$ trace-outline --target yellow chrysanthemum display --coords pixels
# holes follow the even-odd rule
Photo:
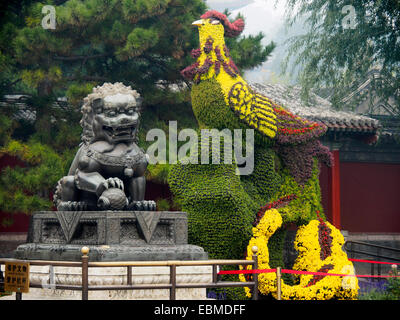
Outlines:
[[[293,270],[317,272],[325,272],[335,274],[354,274],[354,269],[352,264],[348,259],[346,253],[341,249],[344,243],[344,239],[340,231],[326,221],[325,223],[330,232],[330,236],[332,240],[330,247],[330,253],[325,259],[321,260],[321,247],[319,241],[319,229],[320,221],[316,220],[312,220],[307,225],[300,227],[297,233],[294,245],[299,254],[293,267]],[[302,274],[297,276],[298,284],[291,286],[286,284],[281,279],[281,295],[282,299],[307,300],[315,299],[319,300],[338,299],[355,299],[359,288],[357,278],[353,277],[329,276],[318,277],[318,276]],[[259,269],[270,269],[269,260],[268,242],[270,238],[281,225],[282,221],[281,215],[277,209],[270,209],[265,214],[257,226],[253,228],[253,236],[249,242],[247,249],[247,259],[252,259],[252,253],[251,249],[254,245],[258,247]],[[264,295],[272,294],[275,298],[277,295],[277,282],[275,273],[261,273],[259,276],[259,291]],[[250,289],[245,287],[247,296],[251,296]],[[245,281],[245,276],[241,273],[239,277],[241,281]],[[246,268],[251,269],[251,265]]]

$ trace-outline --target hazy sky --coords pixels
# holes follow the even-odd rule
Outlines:
[[[234,17],[239,12],[245,17],[246,23],[245,29],[243,33],[244,35],[255,34],[262,31],[270,41],[276,33],[283,25],[284,16],[285,0],[280,1],[272,0],[207,0],[206,3],[212,9],[222,11],[227,7]]]
[[[258,34],[261,31],[264,35],[263,43],[266,45],[271,41],[275,42],[277,46],[273,52],[271,57],[261,66],[245,73],[245,78],[251,81],[263,82],[288,81],[287,77],[280,75],[281,70],[280,66],[285,54],[286,49],[283,43],[287,38],[284,22],[285,20],[285,10],[286,0],[230,0],[226,1],[222,0],[207,0],[207,5],[212,9],[222,11],[227,7],[232,14],[231,17],[235,17],[240,12],[245,18],[245,28],[242,35]],[[291,33],[293,36],[293,29]]]
[[[231,11],[238,8],[245,6],[255,1],[256,0],[206,0],[206,2],[210,8],[223,12],[225,8],[227,8]]]

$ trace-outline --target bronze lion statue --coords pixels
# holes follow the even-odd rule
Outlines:
[[[68,175],[61,178],[58,182],[54,196],[54,203],[58,211],[95,210],[156,210],[155,201],[144,201],[146,180],[144,175],[148,164],[148,158],[144,151],[137,145],[137,138],[142,100],[138,92],[120,83],[106,83],[101,86],[95,87],[92,92],[84,99],[84,103],[81,109],[83,116],[80,123],[83,128],[82,141],[69,170]]]

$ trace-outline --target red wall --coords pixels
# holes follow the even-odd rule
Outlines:
[[[25,167],[25,163],[18,159],[18,158],[10,156],[6,154],[0,157],[0,170],[7,166],[14,167],[16,166]]]
[[[171,200],[172,198],[172,194],[167,184],[163,184],[155,183],[151,181],[146,181],[146,185],[145,198],[147,200],[157,200],[158,198],[162,198]]]
[[[29,216],[23,213],[16,213],[12,214],[3,212],[0,212],[0,232],[27,232],[29,225]],[[18,166],[23,167],[26,165],[22,161],[15,157],[7,155],[3,155],[0,159],[0,174],[2,169],[8,166],[13,167]],[[7,227],[1,225],[1,221],[5,218],[11,218],[15,222],[11,226]]]
[[[341,217],[342,229],[354,232],[400,232],[400,164],[362,163],[356,163],[346,162],[341,164]]]
[[[377,232],[400,233],[400,164],[366,163],[341,162],[340,167],[341,229],[351,232]],[[320,182],[322,197],[322,201],[328,221],[332,222],[332,215],[330,211],[329,186],[329,179],[328,168],[321,165]]]
[[[393,232],[400,233],[400,164],[362,163],[340,162],[341,212],[341,229],[353,232]],[[329,173],[328,169],[325,165],[321,165],[320,180],[322,202],[328,221],[332,222],[332,216],[329,196],[330,190]],[[146,199],[168,198],[172,197],[167,185],[161,185],[148,181],[146,191]],[[10,227],[2,227],[0,224],[0,232],[27,232],[29,224],[29,216],[24,214],[12,214],[15,223]],[[22,162],[15,158],[6,155],[0,158],[0,169],[6,166],[25,166]],[[12,217],[9,213],[0,212],[0,221],[6,217]]]
[[[12,214],[3,212],[0,212],[0,223],[1,225],[1,221],[5,218],[10,218],[13,220],[13,224],[10,226],[2,226],[0,225],[0,232],[16,232],[21,233],[28,232],[30,216],[26,214],[22,213],[16,213]]]
[[[332,222],[332,217],[330,199],[329,195],[330,193],[329,169],[326,165],[322,164],[320,166],[320,174],[319,178],[321,191],[321,200],[325,215],[327,219],[331,224]]]

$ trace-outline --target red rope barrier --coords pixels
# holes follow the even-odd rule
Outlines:
[[[285,269],[281,269],[281,273],[294,274],[306,274],[310,275],[331,276],[350,276],[362,278],[389,278],[400,277],[400,275],[360,275],[338,274],[319,272],[301,271]],[[276,272],[277,269],[259,269],[255,270],[237,270],[221,271],[218,273],[219,275],[228,274],[252,274],[269,273]],[[400,265],[400,263],[395,263],[379,261],[359,259],[348,259],[349,261],[356,262],[370,263],[383,264],[396,265]]]
[[[250,274],[269,273],[276,272],[277,269],[258,269],[254,270],[232,270],[222,271],[218,272],[218,275],[229,274]]]
[[[383,264],[396,265],[400,265],[400,263],[389,262],[377,261],[372,260],[356,259],[348,259],[349,261],[356,262],[370,263]]]
[[[347,276],[358,277],[362,277],[367,278],[365,277],[378,278],[383,278],[396,277],[400,277],[400,275],[395,276],[387,275],[366,275],[346,274],[338,274],[330,273],[316,272],[304,271],[290,270],[286,269],[282,269],[281,271],[282,273],[295,274],[305,274],[312,275],[331,276],[344,276],[349,277]]]
[[[363,278],[387,278],[400,277],[400,275],[392,276],[394,275],[363,275],[341,274],[327,273],[321,272],[301,271],[285,269],[281,269],[281,273],[296,274],[318,275],[323,276],[335,276],[350,277],[348,276]],[[276,272],[276,269],[259,269],[255,270],[237,270],[221,271],[218,273],[219,275],[228,274],[242,274],[269,273]]]

